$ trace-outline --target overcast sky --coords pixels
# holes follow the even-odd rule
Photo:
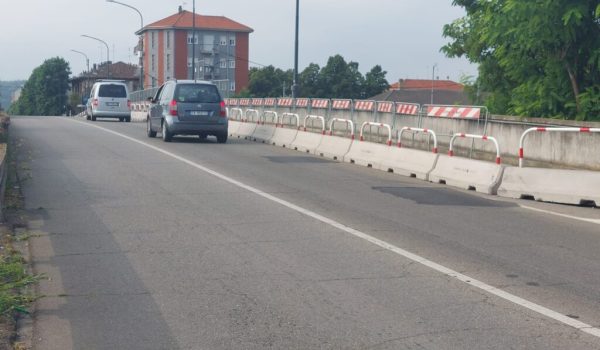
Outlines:
[[[300,0],[300,71],[310,63],[325,64],[329,56],[340,54],[348,61],[357,61],[363,74],[378,63],[388,72],[387,79],[392,82],[402,78],[431,79],[433,65],[437,64],[435,76],[458,81],[462,75],[476,75],[476,66],[470,64],[464,59],[448,59],[438,50],[448,41],[442,37],[442,26],[464,15],[462,8],[452,6],[452,0]],[[80,36],[85,34],[102,39],[109,44],[111,61],[137,62],[132,50],[137,41],[134,32],[140,28],[140,16],[131,9],[103,0],[0,0],[0,80],[27,79],[33,70],[48,58],[59,56],[70,62],[72,73],[78,74],[85,69],[85,58],[70,49],[86,52],[92,64],[105,60],[107,50],[102,43]],[[196,12],[205,15],[222,15],[255,29],[250,35],[250,66],[269,65],[284,69],[293,68],[295,0],[196,0]],[[193,0],[118,0],[140,9],[146,25],[176,13],[179,4],[191,12]]]

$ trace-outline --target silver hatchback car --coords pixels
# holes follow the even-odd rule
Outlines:
[[[147,137],[155,137],[160,130],[164,141],[171,142],[173,135],[197,135],[203,139],[210,135],[216,136],[218,143],[226,143],[228,134],[228,119],[225,104],[215,84],[207,81],[181,80],[169,80],[160,87],[155,96],[149,99],[152,103],[147,118]]]
[[[91,91],[90,96],[86,105],[86,116],[88,120],[96,121],[97,117],[106,118],[117,118],[122,121],[131,122],[131,103],[129,99],[129,95],[127,86],[123,81],[113,80],[101,80],[94,83]]]

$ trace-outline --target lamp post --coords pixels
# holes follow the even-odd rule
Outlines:
[[[139,39],[140,47],[140,86],[143,91],[144,88],[144,68],[143,64],[144,52],[143,39],[140,35],[140,41]],[[132,6],[118,1],[112,0],[106,0],[106,2],[118,4],[129,8],[132,9],[138,13],[140,17],[140,30],[144,29],[144,24],[143,17],[140,11],[136,8]]]
[[[89,72],[89,60],[88,56],[84,53],[83,52],[72,49],[69,51],[72,51],[78,53],[82,55],[86,58],[86,62],[87,72]]]
[[[299,93],[298,76],[298,51],[299,44],[298,46],[299,36],[299,0],[296,0],[296,11],[295,34],[295,49],[294,68],[294,72],[292,88],[292,97],[297,98]]]
[[[193,0],[193,4],[192,31],[192,79],[196,81],[196,71],[195,62],[196,34],[195,15],[196,17],[195,8],[195,0]]]
[[[104,41],[98,38],[83,34],[83,35],[80,36],[88,38],[101,42],[106,46],[107,52],[107,73],[109,79],[110,77],[110,65],[109,52],[109,48],[108,44]]]
[[[433,65],[432,70],[431,94],[431,103],[433,106],[434,94],[434,86],[435,74],[435,70],[437,66],[437,63]]]

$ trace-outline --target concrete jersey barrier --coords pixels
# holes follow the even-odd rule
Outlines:
[[[316,154],[315,152],[324,136],[320,133],[316,133],[304,131],[298,131],[295,139],[290,146],[290,148],[303,152]]]
[[[390,146],[386,144],[375,143],[363,141],[354,140],[351,145],[349,152],[343,158],[344,162],[352,163],[369,167],[380,170],[382,170],[381,164],[384,161],[388,154]]]
[[[286,148],[290,148],[296,137],[299,131],[295,128],[288,128],[279,126],[281,127],[277,127],[270,141],[271,145],[280,146]]]
[[[488,194],[496,194],[502,180],[502,176],[504,169],[503,165],[483,161],[444,155],[439,155],[435,168],[429,175],[429,181],[436,183],[444,183],[451,186],[475,191]]]
[[[276,129],[275,125],[267,124],[261,124],[257,125],[254,131],[251,136],[251,140],[265,143],[270,143],[270,141],[274,134]]]
[[[429,175],[435,167],[438,159],[439,154],[411,149],[395,147],[389,147],[386,155],[381,162],[381,170],[390,171],[404,176],[415,177],[422,180],[429,181]]]
[[[342,137],[330,135],[324,135],[320,143],[315,152],[317,155],[331,159],[343,161],[344,157],[349,151],[354,139]]]
[[[257,122],[242,122],[240,126],[237,131],[237,134],[238,138],[250,138],[254,132],[257,126]]]
[[[503,197],[523,199],[534,199],[540,201],[579,205],[593,205],[600,206],[600,172],[577,170],[532,168],[507,167],[504,171],[501,184],[498,190],[498,195]]]

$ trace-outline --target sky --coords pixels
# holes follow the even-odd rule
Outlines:
[[[465,15],[462,8],[452,6],[452,0],[300,0],[299,71],[303,70],[310,62],[324,66],[331,55],[340,54],[348,61],[357,61],[363,74],[379,63],[387,73],[387,81],[393,82],[399,79],[429,79],[433,76],[458,81],[464,76],[475,76],[478,68],[465,59],[447,58],[439,49],[450,40],[442,37],[443,26]],[[70,63],[72,73],[77,75],[86,69],[85,57],[70,50],[81,51],[89,57],[91,65],[106,60],[106,48],[102,43],[80,36],[84,34],[102,39],[109,44],[111,60],[136,63],[137,59],[132,50],[138,41],[134,33],[140,28],[140,16],[132,9],[102,0],[0,0],[0,80],[26,80],[34,68],[42,64],[45,59],[60,56]],[[250,36],[250,66],[272,65],[283,70],[293,68],[294,60],[295,0],[196,0],[196,12],[205,15],[225,16],[254,29]],[[137,8],[142,14],[145,26],[176,13],[179,5],[192,12],[192,0],[118,0]]]

